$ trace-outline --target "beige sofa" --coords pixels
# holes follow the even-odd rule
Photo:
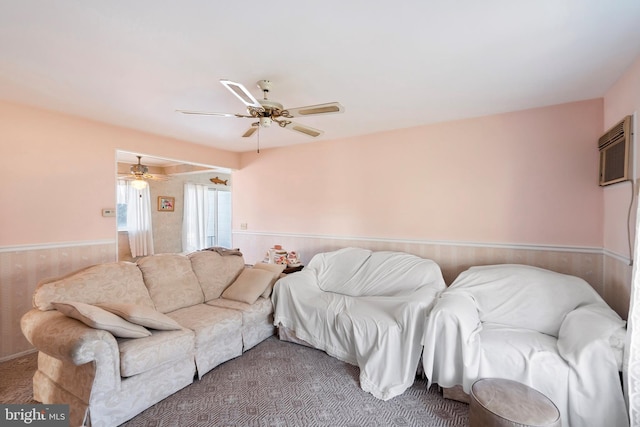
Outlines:
[[[118,425],[194,381],[195,373],[200,377],[218,365],[237,356],[274,334],[272,304],[268,296],[278,274],[256,268],[245,268],[243,256],[234,255],[223,256],[214,251],[200,251],[188,255],[170,254],[155,255],[141,259],[136,264],[124,262],[96,265],[56,280],[48,280],[39,284],[33,296],[34,308],[23,316],[21,323],[23,333],[38,351],[38,369],[33,379],[34,399],[44,403],[65,403],[70,405],[71,425],[89,424],[94,427]]]

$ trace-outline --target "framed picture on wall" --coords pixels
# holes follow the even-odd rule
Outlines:
[[[158,206],[157,210],[160,211],[168,211],[173,212],[174,210],[175,202],[175,198],[174,197],[162,196],[158,196]]]

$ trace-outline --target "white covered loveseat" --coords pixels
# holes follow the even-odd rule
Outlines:
[[[629,424],[619,375],[625,332],[625,322],[609,307],[589,284],[580,278],[525,265],[475,266],[460,274],[451,286],[442,292],[429,315],[424,337],[423,367],[430,384],[436,383],[445,388],[461,386],[468,394],[473,383],[480,378],[502,378],[517,381],[538,390],[551,399],[559,409],[564,427],[625,427]]]
[[[398,252],[377,252],[356,248],[346,248],[341,250],[315,255],[303,271],[286,276],[276,283],[272,297],[274,305],[274,324],[278,326],[281,339],[303,343],[325,351],[330,355],[351,364],[360,366],[360,387],[380,399],[387,400],[401,394],[413,384],[422,351],[421,343],[426,317],[436,297],[446,286],[440,269],[435,262],[412,255]]]

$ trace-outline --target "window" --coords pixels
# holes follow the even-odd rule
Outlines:
[[[232,244],[231,239],[232,235],[231,230],[232,223],[231,212],[231,192],[209,188],[207,194],[208,211],[207,226],[207,246],[220,246],[230,248]]]

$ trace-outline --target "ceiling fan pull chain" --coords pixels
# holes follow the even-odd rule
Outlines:
[[[260,151],[260,126],[258,127],[257,138],[257,152],[259,155]]]

